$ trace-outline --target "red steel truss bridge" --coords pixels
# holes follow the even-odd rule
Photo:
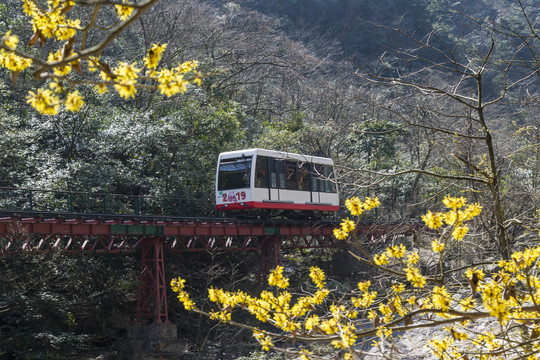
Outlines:
[[[0,256],[20,254],[33,254],[57,252],[78,254],[91,253],[112,253],[133,252],[139,248],[141,254],[139,278],[139,289],[136,322],[145,323],[169,323],[166,294],[168,284],[165,277],[164,252],[195,252],[224,250],[233,251],[258,251],[261,256],[261,268],[263,272],[281,263],[281,251],[286,249],[342,247],[344,243],[335,239],[331,232],[338,224],[334,221],[248,220],[230,218],[158,215],[141,215],[140,208],[127,215],[104,213],[57,212],[37,207],[33,191],[24,189],[22,199],[17,198],[17,204],[27,210],[0,210]],[[390,233],[406,234],[415,229],[410,226],[361,224],[358,233],[375,236]],[[104,200],[98,207],[107,206],[104,193],[96,197]],[[7,207],[3,201],[0,187],[0,209]],[[61,192],[47,192],[55,200]],[[140,207],[143,199],[136,199],[132,202]],[[72,202],[75,194],[66,193]],[[66,206],[71,211],[74,206]]]

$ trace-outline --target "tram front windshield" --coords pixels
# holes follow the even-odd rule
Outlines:
[[[219,168],[218,179],[218,190],[226,190],[248,188],[250,187],[251,170],[252,156],[239,158],[227,159],[221,160]]]

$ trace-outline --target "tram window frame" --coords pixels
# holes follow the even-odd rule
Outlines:
[[[244,156],[241,157],[225,159],[221,159],[219,166],[218,183],[218,190],[222,191],[238,189],[250,188],[251,184],[252,156]],[[225,171],[226,167],[234,166],[241,165],[239,164],[246,165],[236,171]]]

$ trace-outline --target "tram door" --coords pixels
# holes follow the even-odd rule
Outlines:
[[[311,165],[310,174],[311,174],[310,179],[310,186],[312,202],[315,203],[319,203],[321,202],[320,195],[320,183],[321,183],[319,179],[320,171],[320,165],[313,164],[309,164]]]
[[[280,199],[280,173],[283,173],[281,161],[276,161],[276,159],[268,157],[269,181],[269,200],[274,201],[279,201]]]
[[[280,198],[278,176],[275,159],[270,157],[258,155],[256,160],[255,181],[255,186],[257,194],[256,198],[259,202],[261,200],[272,201],[279,201]]]

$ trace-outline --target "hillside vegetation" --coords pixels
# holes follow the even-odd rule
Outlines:
[[[446,194],[463,197],[482,206],[482,213],[474,221],[464,245],[447,256],[452,268],[466,267],[470,263],[512,258],[511,254],[537,242],[540,169],[540,11],[536,1],[478,0],[453,3],[445,0],[279,0],[213,1],[191,0],[159,0],[101,52],[101,61],[111,64],[122,62],[138,64],[153,44],[168,44],[159,66],[170,67],[197,59],[202,81],[200,86],[189,85],[185,94],[167,97],[148,82],[148,89],[126,99],[113,90],[101,94],[87,84],[77,87],[86,102],[76,113],[63,108],[55,115],[40,114],[27,103],[28,91],[46,85],[27,72],[0,72],[0,187],[10,187],[136,195],[165,196],[213,201],[215,168],[219,152],[254,147],[332,157],[337,164],[342,201],[353,196],[377,196],[382,204],[377,214],[380,221],[418,220],[429,210],[438,211]],[[137,257],[76,257],[48,255],[44,256],[0,258],[0,358],[12,359],[78,357],[81,353],[100,354],[122,337],[136,305]],[[258,290],[257,258],[241,254],[169,255],[169,278],[181,274],[196,283],[194,291],[201,302],[209,285]],[[254,348],[249,344],[249,334],[189,313],[171,295],[171,317],[192,345],[197,358],[212,357],[227,359],[249,354]],[[345,292],[368,275],[384,281],[379,271],[353,260],[356,252],[327,251],[283,254],[285,265],[301,272],[313,265],[321,266],[339,291]],[[54,50],[52,42],[32,46],[28,42],[34,33],[17,0],[4,0],[0,5],[0,35],[10,31],[20,37],[19,48],[37,58]],[[104,13],[102,28],[118,17],[112,10]],[[363,256],[372,256],[385,249],[375,244]],[[301,276],[291,270],[292,283],[301,286]],[[424,238],[409,246],[431,247]],[[87,19],[91,12],[85,7],[76,16]],[[98,31],[88,33],[89,40],[100,37]],[[431,270],[427,257],[425,271]]]

